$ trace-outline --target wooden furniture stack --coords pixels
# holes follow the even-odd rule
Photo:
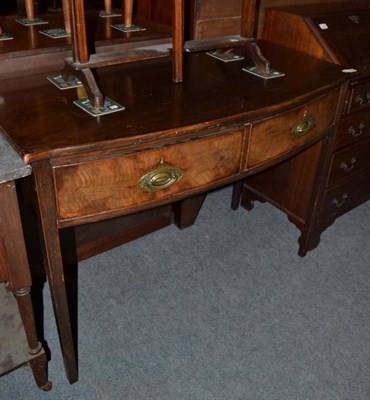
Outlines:
[[[120,238],[121,242],[173,222],[182,229],[194,223],[207,191],[235,182],[233,206],[237,206],[243,185],[247,178],[287,163],[294,164],[296,180],[305,179],[307,160],[313,177],[301,198],[311,199],[311,192],[321,179],[330,155],[333,134],[340,116],[348,83],[348,74],[343,73],[341,67],[268,42],[253,40],[251,30],[254,24],[240,25],[240,21],[247,21],[251,9],[254,18],[254,2],[244,1],[239,21],[239,35],[205,38],[194,36],[193,40],[183,43],[183,0],[175,0],[173,12],[174,29],[172,54],[166,51],[166,58],[151,54],[144,60],[133,35],[128,45],[92,55],[88,48],[84,9],[82,0],[73,0],[72,4],[72,57],[66,61],[71,71],[94,68],[94,78],[106,95],[127,107],[124,111],[95,118],[76,107],[73,102],[81,93],[81,88],[59,91],[47,81],[50,71],[35,70],[23,79],[0,81],[0,94],[5,101],[0,108],[0,122],[5,136],[33,170],[32,181],[45,251],[45,262],[68,380],[72,383],[78,379],[77,357],[74,344],[76,339],[67,296],[66,258],[62,248],[65,234],[72,233],[71,257],[74,262],[107,248],[107,244],[99,245],[99,236],[106,239],[115,221],[130,221],[131,226],[138,225],[143,217],[143,227]],[[274,67],[286,75],[276,79],[265,80],[242,70],[263,59],[256,48],[261,50]],[[231,46],[240,57],[238,62],[222,62],[208,55],[207,50],[220,48],[228,50]],[[97,108],[102,100],[93,89],[90,98]],[[20,96],[25,87],[34,89],[32,96]],[[163,217],[160,225],[147,224],[153,214],[156,221]],[[147,37],[145,46],[159,44]],[[93,232],[96,240],[89,248]]]
[[[330,154],[318,170],[312,165],[317,165],[317,160],[314,156],[303,159],[298,165],[296,161],[290,161],[245,181],[242,203],[249,211],[253,206],[253,201],[257,199],[270,202],[286,212],[289,218],[301,231],[299,254],[304,255],[319,244],[321,233],[339,217],[370,198],[370,41],[370,6],[365,3],[323,4],[274,8],[266,8],[261,38],[285,46],[340,65],[352,77],[345,104],[341,111],[342,116],[337,130],[330,143]]]

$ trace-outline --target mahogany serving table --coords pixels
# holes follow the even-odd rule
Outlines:
[[[80,89],[59,91],[47,81],[45,74],[1,82],[0,125],[7,138],[32,167],[44,242],[47,271],[68,379],[71,383],[78,379],[77,364],[72,327],[68,307],[62,257],[60,231],[68,228],[136,213],[168,204],[176,204],[176,218],[179,223],[186,218],[189,204],[200,204],[197,200],[214,188],[235,182],[233,206],[237,206],[243,178],[302,153],[312,158],[311,168],[320,169],[339,115],[348,78],[340,67],[267,43],[261,43],[262,49],[274,68],[285,73],[284,78],[264,80],[241,70],[252,64],[248,56],[241,62],[223,63],[203,53],[189,54],[185,60],[183,84],[172,84],[171,62],[169,58],[108,67],[97,71],[99,82],[106,95],[127,108],[123,111],[95,118],[73,105],[73,100],[84,95]],[[304,171],[297,168],[297,180]]]

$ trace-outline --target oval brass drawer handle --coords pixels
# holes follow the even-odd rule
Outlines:
[[[305,116],[305,117],[296,123],[292,129],[291,134],[295,137],[299,137],[303,136],[313,129],[315,126],[315,122],[314,118],[309,116]]]
[[[167,188],[171,186],[179,180],[180,180],[183,175],[183,171],[179,168],[175,167],[166,167],[157,169],[150,172],[141,177],[138,184],[140,188],[146,191],[155,191]]]

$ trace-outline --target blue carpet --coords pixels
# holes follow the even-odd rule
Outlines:
[[[47,340],[52,352],[49,373],[54,389],[45,394],[35,387],[30,369],[26,367],[0,378],[0,399],[113,400],[364,400],[370,398],[370,201],[342,217],[323,233],[320,246],[302,259],[297,254],[299,232],[281,212],[268,205],[257,204],[250,214],[244,210],[232,211],[229,207],[232,190],[225,188],[209,195],[194,226],[182,232],[172,226],[83,262],[79,266],[79,349],[80,379],[75,385],[69,385],[65,377],[48,290],[45,290]]]

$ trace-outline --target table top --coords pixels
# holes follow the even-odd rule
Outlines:
[[[20,156],[11,146],[6,138],[0,133],[0,184],[5,183],[9,181],[18,179],[27,176],[31,174],[31,166],[25,164]]]
[[[125,106],[123,111],[95,118],[73,105],[73,100],[84,96],[82,88],[60,91],[48,81],[45,74],[0,81],[0,127],[27,163],[59,156],[75,155],[82,152],[99,151],[136,145],[140,143],[157,143],[162,140],[189,135],[189,130],[206,129],[227,124],[238,119],[246,123],[265,118],[300,101],[304,102],[342,84],[348,77],[340,67],[287,49],[266,43],[261,43],[262,50],[274,68],[285,73],[283,78],[265,80],[244,72],[242,68],[253,64],[247,54],[242,62],[223,63],[203,53],[187,54],[185,61],[185,75],[183,84],[172,84],[171,59],[167,58],[102,68],[97,71],[98,80],[102,90],[108,97]]]

